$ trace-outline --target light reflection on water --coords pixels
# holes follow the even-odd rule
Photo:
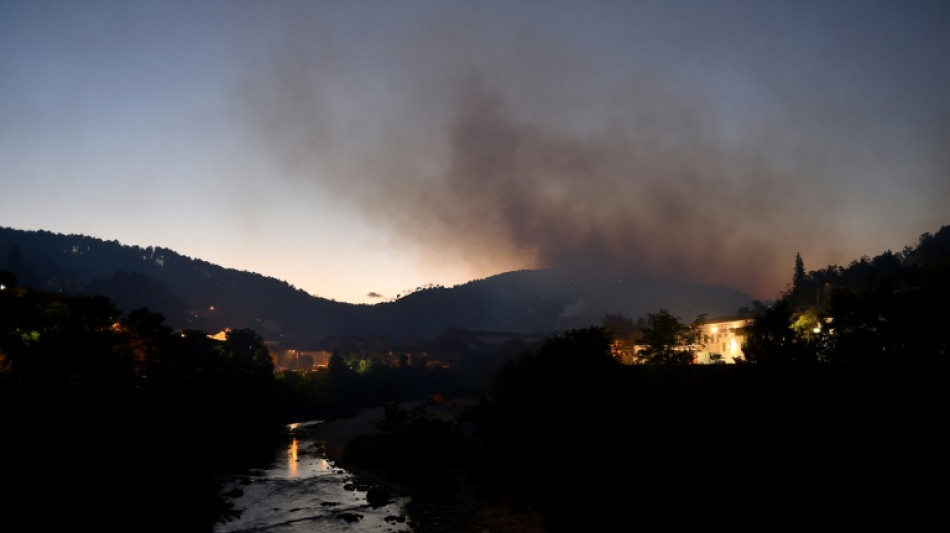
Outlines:
[[[304,435],[291,438],[286,448],[280,450],[269,467],[227,481],[223,491],[239,490],[241,494],[231,500],[237,509],[242,509],[242,515],[237,520],[217,525],[215,533],[260,531],[297,533],[310,532],[411,532],[406,520],[405,501],[395,501],[383,506],[374,508],[367,503],[365,490],[358,490],[353,475],[329,461],[322,453],[321,442]]]
[[[298,440],[295,438],[293,438],[288,450],[288,471],[291,477],[298,477],[298,469],[297,465],[298,459]]]

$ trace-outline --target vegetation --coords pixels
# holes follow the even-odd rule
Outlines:
[[[637,355],[637,362],[648,364],[675,365],[689,364],[693,362],[694,354],[694,347],[699,343],[701,324],[705,317],[701,315],[690,323],[682,323],[680,319],[664,309],[647,315],[647,325],[643,330],[641,342],[645,348]]]
[[[689,365],[696,327],[662,309],[635,322],[618,315],[606,315],[602,327],[571,329],[535,345],[513,344],[456,358],[448,368],[427,357],[409,358],[340,339],[327,368],[310,372],[277,372],[261,337],[252,329],[236,329],[219,342],[203,331],[171,329],[161,315],[142,308],[123,315],[107,298],[66,295],[25,289],[10,272],[0,272],[0,400],[5,407],[0,452],[7,468],[3,482],[14,489],[4,502],[9,523],[43,516],[49,529],[86,526],[102,529],[206,530],[237,512],[220,492],[219,476],[271,460],[280,423],[346,415],[363,406],[390,404],[378,435],[357,437],[344,450],[345,460],[411,492],[414,504],[452,505],[469,494],[517,513],[540,513],[546,532],[593,532],[662,521],[668,528],[726,526],[736,529],[856,529],[888,522],[908,530],[939,518],[943,494],[930,488],[942,482],[950,440],[940,425],[948,406],[943,389],[948,351],[943,305],[950,296],[950,226],[902,251],[808,273],[797,254],[790,287],[774,304],[753,303],[745,365]],[[435,393],[481,397],[478,405],[453,422],[430,417],[424,408],[403,411],[395,403]],[[617,339],[645,346],[640,365],[620,365],[613,351]],[[469,340],[460,334],[446,335],[430,346],[434,352],[461,354]],[[41,514],[51,504],[58,512]]]
[[[311,295],[283,281],[253,273],[226,268],[182,255],[166,248],[131,246],[81,235],[22,230],[0,227],[0,269],[14,272],[23,287],[63,294],[101,295],[110,298],[123,313],[143,307],[162,314],[167,324],[177,329],[196,329],[215,333],[227,328],[250,328],[260,333],[267,341],[278,341],[282,347],[306,351],[335,349],[324,345],[326,339],[350,337],[387,338],[396,342],[425,342],[442,334],[447,328],[458,327],[545,336],[557,331],[590,325],[599,319],[599,309],[610,309],[636,316],[646,313],[652,300],[665,301],[669,310],[692,308],[697,301],[719,315],[747,302],[748,296],[737,290],[676,282],[637,274],[620,284],[598,272],[586,273],[554,269],[507,272],[450,288],[430,286],[375,305],[341,303]],[[649,297],[637,287],[650,285]]]
[[[101,530],[209,531],[215,522],[232,516],[235,511],[219,491],[218,477],[270,456],[279,418],[273,366],[260,337],[248,330],[232,331],[225,342],[215,341],[200,331],[173,331],[164,324],[162,316],[141,309],[122,318],[111,302],[103,297],[77,297],[38,292],[17,287],[12,276],[6,273],[0,295],[0,403],[5,406],[0,447],[5,466],[4,482],[8,489],[3,520],[21,524],[38,523],[43,529],[90,528]]]
[[[873,258],[863,257],[846,267],[831,266],[806,273],[800,255],[796,255],[793,283],[775,304],[758,310],[744,350],[748,362],[765,364],[800,364],[823,363],[854,366],[945,364],[950,356],[950,338],[942,331],[947,321],[946,302],[950,300],[950,226],[945,226],[936,234],[923,233],[916,246],[908,246],[901,253],[885,252]]]
[[[619,524],[663,523],[670,528],[726,526],[741,530],[777,527],[794,530],[867,527],[883,523],[913,529],[939,517],[941,495],[930,488],[945,473],[944,451],[950,440],[933,420],[940,420],[948,407],[943,394],[944,365],[890,365],[854,368],[836,365],[619,365],[609,352],[610,336],[601,327],[567,332],[504,367],[479,405],[468,414],[470,440],[456,450],[457,462],[442,466],[465,474],[459,484],[473,486],[484,503],[506,505],[514,513],[540,513],[546,532],[590,532],[612,530]],[[366,437],[354,444],[365,457],[385,456],[383,442]],[[443,498],[455,485],[439,485]],[[414,447],[402,440],[399,449]]]
[[[688,365],[680,355],[690,343],[690,325],[662,310],[636,323],[619,315],[606,315],[602,327],[568,331],[545,341],[538,350],[527,350],[498,373],[478,406],[466,414],[466,438],[442,438],[438,465],[456,475],[450,482],[425,477],[407,483],[420,493],[462,498],[468,485],[487,504],[542,518],[545,532],[595,532],[658,522],[669,528],[726,526],[738,530],[785,529],[795,530],[854,529],[888,524],[903,529],[915,529],[939,518],[942,496],[931,488],[946,472],[945,450],[950,440],[937,423],[949,408],[943,390],[947,345],[938,326],[948,316],[934,303],[947,297],[947,253],[936,254],[929,247],[950,237],[946,228],[899,257],[858,261],[848,269],[835,269],[837,282],[829,285],[822,271],[806,273],[798,255],[791,288],[774,304],[753,303],[746,365]],[[352,443],[349,458],[401,481],[406,479],[391,467],[427,442],[424,431],[404,428],[429,423],[422,417],[410,418],[375,437],[364,436]],[[610,350],[617,338],[648,346],[651,365],[620,365]],[[806,297],[818,283],[826,287],[821,306],[808,305]],[[456,444],[455,461],[446,460],[446,448]]]
[[[225,268],[160,247],[129,246],[82,235],[66,235],[43,231],[28,231],[0,228],[0,270],[10,271],[18,277],[20,286],[48,292],[77,295],[100,295],[109,298],[123,314],[142,307],[163,315],[167,324],[176,329],[194,329],[215,333],[229,327],[235,329],[250,328],[269,338],[279,335],[294,346],[316,345],[327,332],[345,330],[345,325],[359,321],[366,309],[315,297],[281,280],[253,273]]]
[[[462,473],[469,464],[470,456],[469,444],[457,422],[432,418],[427,415],[424,404],[409,411],[391,402],[386,409],[386,415],[379,423],[380,433],[376,435],[359,435],[349,442],[344,450],[343,459],[346,464],[354,465],[404,489],[410,491],[417,503],[424,501],[451,502],[460,489],[462,482]]]
[[[484,392],[498,368],[506,361],[516,356],[527,344],[517,341],[458,351],[449,340],[450,335],[444,335],[422,346],[412,346],[413,353],[394,351],[393,345],[378,339],[370,339],[361,344],[353,340],[339,343],[330,360],[328,367],[312,371],[279,371],[277,375],[282,413],[292,420],[323,419],[354,415],[358,409],[421,399],[433,394],[442,394],[449,397],[476,397]],[[457,337],[460,343],[465,337]]]
[[[0,455],[9,466],[3,481],[15,489],[3,520],[34,520],[49,504],[60,510],[44,524],[53,529],[88,526],[100,529],[174,530],[206,531],[239,513],[220,490],[219,477],[269,464],[282,437],[281,425],[294,421],[345,416],[362,407],[422,398],[430,394],[473,395],[483,391],[501,356],[505,358],[506,344],[474,351],[474,360],[456,358],[452,366],[433,365],[425,358],[399,357],[395,365],[373,364],[351,352],[335,352],[328,368],[310,372],[278,372],[260,334],[250,329],[229,330],[223,342],[200,330],[175,330],[166,324],[162,315],[142,308],[123,315],[106,297],[72,296],[19,287],[13,274],[0,270],[0,401],[7,409],[0,425]],[[420,430],[432,440],[443,433],[415,422],[405,426],[413,437]],[[449,338],[441,338],[442,348],[450,348]]]

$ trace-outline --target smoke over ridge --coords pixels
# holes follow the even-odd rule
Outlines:
[[[786,78],[764,76],[748,83],[749,105],[767,109],[758,121],[730,115],[716,99],[691,90],[676,74],[636,60],[619,72],[602,69],[604,58],[580,52],[544,32],[515,31],[496,41],[476,22],[452,16],[420,21],[414,30],[389,36],[388,47],[356,50],[362,55],[400,67],[371,71],[337,60],[342,41],[316,28],[290,33],[244,92],[251,118],[264,143],[292,178],[312,185],[314,193],[355,205],[366,219],[389,229],[394,247],[410,247],[434,264],[466,265],[475,277],[521,268],[557,267],[595,270],[614,277],[638,271],[736,287],[763,299],[775,296],[788,280],[795,251],[811,252],[817,269],[854,222],[840,219],[835,209],[851,201],[835,173],[842,161],[873,167],[874,145],[853,146],[839,140],[856,124],[860,104],[841,104],[835,97],[807,94],[814,102],[802,108],[800,88]]]

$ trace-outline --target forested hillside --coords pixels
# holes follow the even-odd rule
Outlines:
[[[916,245],[906,247],[900,252],[886,251],[872,258],[865,256],[843,267],[834,265],[806,272],[802,258],[798,257],[789,288],[775,304],[761,309],[749,333],[746,356],[751,362],[784,364],[825,362],[854,365],[907,365],[948,361],[950,357],[950,339],[944,331],[950,315],[946,304],[950,299],[950,226],[944,226],[936,234],[922,234]]]
[[[225,328],[249,328],[258,331],[267,340],[298,349],[326,348],[326,340],[332,337],[389,338],[395,341],[430,340],[451,328],[521,332],[534,335],[599,324],[605,313],[622,313],[636,318],[661,306],[685,316],[730,314],[752,300],[746,293],[725,287],[709,286],[633,272],[621,279],[595,271],[527,270],[503,273],[452,287],[426,287],[389,302],[372,305],[358,305],[328,300],[307,293],[283,281],[249,272],[225,268],[163,248],[130,246],[85,236],[0,228],[0,269],[12,272],[22,286],[53,292],[107,296],[123,313],[142,307],[162,314],[171,326],[219,331]]]

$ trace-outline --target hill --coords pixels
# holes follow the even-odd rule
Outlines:
[[[266,339],[302,349],[318,348],[328,337],[382,337],[397,340],[428,340],[453,327],[541,334],[599,324],[605,313],[618,313],[635,319],[662,307],[689,320],[698,314],[727,315],[752,302],[750,296],[740,291],[633,273],[621,279],[595,272],[571,272],[556,270],[524,270],[504,273],[449,288],[439,287],[424,289],[394,301],[372,305],[343,303],[312,295],[284,281],[254,273],[221,267],[199,259],[187,257],[167,248],[131,246],[82,235],[0,228],[0,269],[12,272],[22,286],[53,292],[102,295],[112,299],[123,313],[143,307],[162,314],[171,327],[213,332],[226,328],[253,328]]]

